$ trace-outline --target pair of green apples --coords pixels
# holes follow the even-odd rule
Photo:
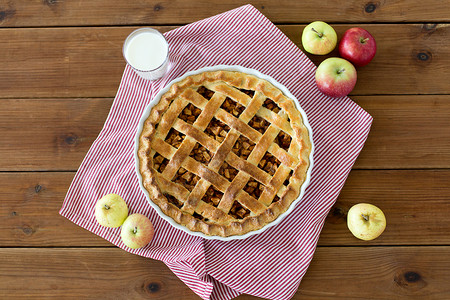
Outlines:
[[[116,228],[122,226],[121,231],[121,238],[124,244],[128,247],[134,249],[140,248],[148,244],[152,240],[154,233],[153,225],[147,217],[141,214],[136,213],[128,216],[128,208],[126,203],[122,197],[116,194],[107,194],[97,201],[95,208],[95,216],[99,224],[105,227]]]

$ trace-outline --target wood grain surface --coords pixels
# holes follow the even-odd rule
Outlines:
[[[0,214],[0,299],[200,299],[161,262],[129,254],[57,214],[68,188],[84,156],[102,128],[119,85],[125,63],[121,51],[124,38],[139,26],[151,25],[163,32],[248,3],[244,1],[141,0],[129,1],[0,0]],[[330,23],[341,37],[348,28],[358,26],[370,30],[377,42],[377,55],[369,65],[358,69],[358,82],[350,97],[374,117],[373,125],[366,143],[325,223],[314,258],[293,299],[450,299],[450,222],[450,184],[450,55],[450,1],[384,0],[326,1],[258,0],[251,3],[273,22],[301,49],[301,35],[305,24],[318,19]],[[361,202],[376,204],[385,212],[388,224],[385,232],[376,240],[364,242],[353,237],[346,227],[346,214],[352,205]],[[335,50],[327,56],[306,55],[316,64],[339,53]],[[243,294],[237,299],[258,299]]]
[[[0,147],[0,167],[2,171],[30,171],[77,170],[84,156],[102,128],[112,103],[112,98],[91,99],[85,98],[77,99],[72,98],[68,99],[5,99],[0,101],[0,125],[2,129],[2,147]],[[32,119],[32,126],[17,126],[17,124],[29,123]]]
[[[5,129],[2,138],[3,147],[0,147],[0,171],[37,171],[56,170],[71,171],[76,170],[101,129],[109,111],[112,102],[111,98],[95,99],[7,99],[0,101],[0,127]],[[353,99],[374,117],[371,132],[364,148],[354,167],[358,169],[394,169],[417,168],[435,168],[450,167],[450,100],[448,95],[417,95],[415,96],[354,96]],[[17,126],[18,123],[27,123],[33,117],[33,127]],[[23,142],[18,136],[22,137],[27,143]]]
[[[249,1],[241,0],[223,1],[217,0],[201,1],[179,0],[175,1],[163,0],[117,1],[99,0],[95,1],[83,0],[72,1],[52,0],[18,0],[12,1],[0,0],[0,26],[8,27],[23,26],[30,27],[51,26],[124,25],[135,24],[139,25],[156,24],[183,24],[199,20],[249,3]],[[450,20],[449,12],[450,6],[449,1],[429,0],[425,2],[416,0],[372,1],[368,0],[346,1],[327,1],[321,4],[314,0],[288,1],[255,0],[250,2],[273,22],[278,23],[307,23],[317,20],[326,20],[330,22],[348,23],[355,22],[437,22]]]
[[[0,44],[0,53],[3,53],[0,80],[1,98],[68,97],[114,97],[118,87],[125,64],[121,51],[124,38],[137,27],[78,27],[76,28],[36,28],[0,29],[0,40],[8,41]],[[358,69],[358,81],[352,95],[394,94],[450,94],[450,86],[446,78],[450,78],[450,58],[447,54],[450,46],[450,39],[444,38],[450,35],[450,24],[438,24],[431,26],[424,24],[405,24],[393,26],[389,24],[367,24],[363,26],[374,35],[378,45],[377,53],[372,63],[364,67]],[[301,34],[304,26],[296,25],[283,25],[278,27],[299,46],[301,43]],[[339,36],[354,25],[339,24],[334,26]],[[317,65],[326,57],[320,56],[308,55]],[[162,31],[166,31],[176,27],[156,27]],[[336,49],[331,55],[338,54]]]
[[[450,176],[450,170],[352,170],[336,204],[327,218],[319,242],[320,246],[361,245],[450,245],[450,224],[447,216],[450,209],[450,187],[447,183]],[[0,213],[3,219],[0,232],[0,245],[10,247],[19,246],[23,247],[84,246],[112,246],[110,243],[69,222],[58,214],[63,199],[73,177],[74,172],[27,172],[25,173],[0,173],[0,191],[2,189]],[[370,242],[363,242],[353,237],[346,227],[346,213],[353,204],[367,202],[379,206],[384,212],[388,220],[387,230],[379,238]]]
[[[0,252],[0,257],[8,264],[0,263],[0,288],[5,298],[24,299],[34,298],[48,299],[199,299],[192,291],[172,274],[170,270],[161,262],[133,255],[116,248],[46,249],[38,248],[2,248]],[[450,287],[447,283],[450,279],[450,248],[446,246],[434,247],[332,247],[318,248],[307,275],[293,299],[437,299],[445,299],[450,291]],[[242,295],[236,299],[257,299],[256,297]],[[277,285],[275,281],[266,284]]]

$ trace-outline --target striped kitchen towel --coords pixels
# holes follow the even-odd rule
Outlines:
[[[316,89],[314,78],[315,66],[299,48],[253,6],[246,5],[210,18],[187,25],[164,34],[170,46],[170,69],[164,77],[154,82],[146,81],[140,78],[127,66],[106,123],[82,163],[70,187],[60,212],[66,218],[131,253],[162,261],[186,284],[203,299],[230,299],[242,293],[246,293],[269,299],[288,299],[293,296],[312,259],[321,230],[328,212],[334,203],[367,137],[372,120],[370,115],[348,98],[334,99],[325,96]],[[312,129],[315,146],[314,167],[310,184],[303,198],[292,212],[279,224],[262,233],[243,240],[227,241],[208,240],[190,235],[172,227],[151,208],[139,186],[134,163],[134,139],[138,122],[145,107],[162,87],[185,72],[219,64],[238,65],[255,69],[272,77],[290,90],[307,114]],[[155,236],[151,243],[142,249],[130,250],[120,241],[120,228],[106,228],[97,224],[94,215],[94,207],[97,200],[107,193],[119,193],[126,201],[132,213],[142,213],[150,218],[155,228]]]

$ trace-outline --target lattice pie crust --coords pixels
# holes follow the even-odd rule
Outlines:
[[[285,96],[280,90],[267,81],[245,73],[228,71],[213,71],[190,76],[172,85],[152,109],[140,136],[138,153],[143,184],[153,202],[159,206],[163,212],[177,222],[193,231],[202,232],[207,235],[222,236],[240,235],[262,228],[288,209],[291,204],[298,196],[309,166],[309,156],[311,149],[309,134],[293,101]]]

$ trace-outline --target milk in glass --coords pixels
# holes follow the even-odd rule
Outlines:
[[[163,76],[167,70],[168,60],[168,55],[169,47],[163,35],[156,30],[149,28],[143,28],[135,31],[130,34],[124,43],[123,52],[125,58],[127,62],[134,70],[137,74],[145,79],[151,80],[155,80]]]

